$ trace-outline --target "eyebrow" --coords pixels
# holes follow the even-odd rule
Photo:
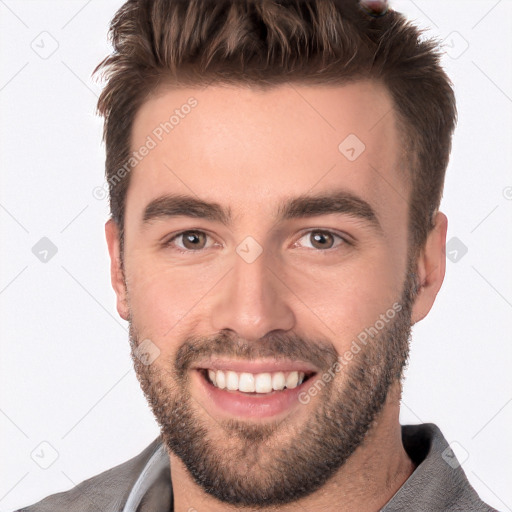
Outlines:
[[[375,211],[370,204],[361,198],[346,190],[335,190],[331,192],[313,195],[302,195],[287,199],[278,205],[275,217],[278,222],[299,218],[305,218],[333,214],[342,214],[362,220],[378,232],[382,233],[382,227]],[[144,226],[152,221],[181,216],[204,219],[220,223],[228,227],[232,226],[233,219],[231,209],[225,208],[217,203],[205,201],[193,196],[178,194],[166,194],[151,201],[145,208],[142,221]]]

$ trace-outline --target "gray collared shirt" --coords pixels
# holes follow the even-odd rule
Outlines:
[[[160,435],[138,455],[124,463],[82,482],[71,490],[49,496],[36,504],[17,510],[18,512],[173,512],[173,495],[168,456]],[[498,512],[494,509],[482,502],[468,481],[461,467],[443,435],[437,426],[431,423],[416,425],[402,425],[402,440],[406,451],[417,467],[411,475],[380,512]]]

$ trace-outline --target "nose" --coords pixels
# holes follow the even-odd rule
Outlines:
[[[216,297],[211,314],[212,327],[216,330],[228,329],[236,332],[239,336],[248,341],[258,340],[274,330],[288,331],[295,326],[295,316],[288,300],[292,295],[287,287],[277,275],[277,271],[268,266],[269,262],[264,253],[250,264],[236,254],[233,268],[219,284],[219,291]]]

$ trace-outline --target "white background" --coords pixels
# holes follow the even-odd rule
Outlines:
[[[94,113],[100,86],[90,80],[91,71],[109,51],[106,37],[108,24],[122,0],[39,1],[0,0],[1,73],[0,78],[0,166],[1,170],[0,211],[2,253],[0,291],[2,349],[0,366],[0,512],[10,511],[76,485],[83,480],[136,455],[158,435],[158,427],[138,385],[129,356],[127,325],[116,313],[103,227],[108,215],[107,200],[93,198],[92,189],[103,184],[104,147],[100,144],[102,122]],[[445,283],[429,316],[414,328],[411,358],[405,384],[401,423],[435,422],[453,446],[469,479],[484,500],[501,511],[512,510],[512,440],[510,434],[512,415],[512,338],[509,324],[512,311],[512,177],[511,173],[512,51],[512,2],[508,0],[455,1],[395,0],[391,5],[447,43],[443,63],[455,85],[459,114],[442,206],[449,219],[448,240],[457,237],[469,250],[455,263],[448,261]],[[43,237],[48,237],[59,250],[46,264],[37,259],[31,249]],[[51,462],[52,451],[47,442],[58,452],[58,459],[46,470],[34,462]],[[39,56],[58,46],[54,54]]]

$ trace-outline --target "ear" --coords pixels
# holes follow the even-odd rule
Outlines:
[[[428,236],[424,247],[420,252],[417,261],[417,269],[419,290],[414,303],[412,311],[412,325],[423,319],[429,312],[441,287],[445,275],[446,261],[446,250],[447,217],[442,212],[438,212],[435,218],[435,224]]]
[[[107,243],[111,261],[110,271],[111,273],[111,283],[117,298],[117,310],[119,314],[124,320],[128,320],[129,316],[129,312],[127,300],[127,295],[123,272],[121,265],[119,228],[114,220],[111,219],[105,223],[105,231]]]

